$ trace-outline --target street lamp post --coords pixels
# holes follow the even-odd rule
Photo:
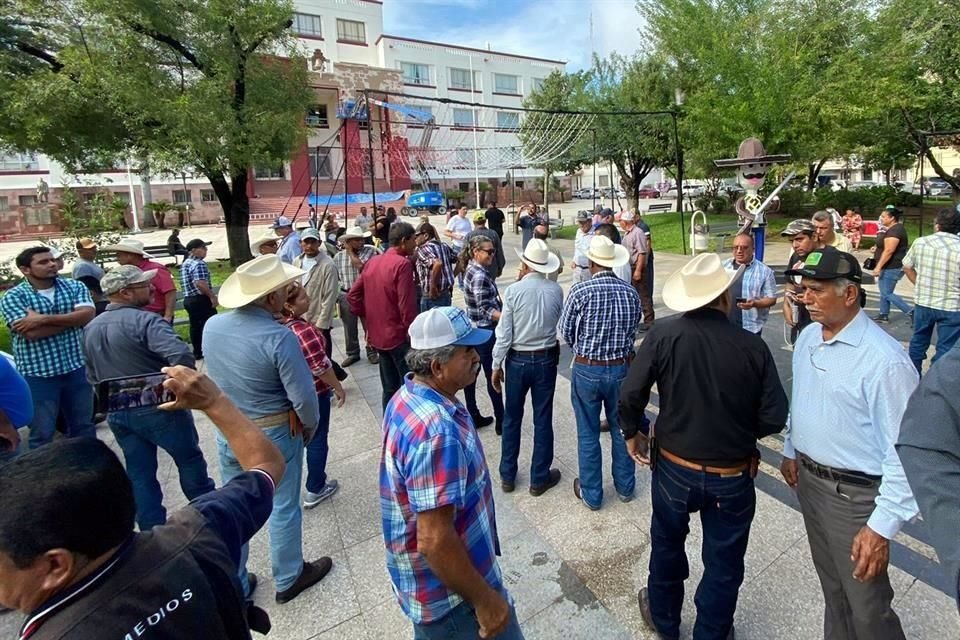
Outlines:
[[[131,162],[128,157],[127,166],[127,173],[129,189],[130,202],[133,225],[132,233],[137,234],[141,233],[141,228],[139,222],[139,218],[132,175]]]
[[[675,89],[675,103],[671,113],[672,119],[677,168],[677,209],[680,220],[682,253],[686,254],[686,238],[683,217],[683,155],[679,140],[678,127],[678,122],[681,108],[684,101],[684,93],[679,87]]]
[[[181,176],[185,202],[185,214],[187,226],[188,228],[191,227],[191,218],[190,216],[191,206],[186,185],[186,173],[182,171]]]

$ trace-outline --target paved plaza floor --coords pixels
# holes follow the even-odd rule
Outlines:
[[[645,469],[637,469],[637,499],[625,505],[616,499],[609,473],[609,438],[604,436],[605,497],[601,510],[593,513],[575,499],[571,488],[577,475],[576,430],[570,399],[569,350],[565,348],[554,403],[556,465],[563,473],[560,485],[538,498],[527,493],[532,427],[528,402],[517,491],[504,495],[496,484],[500,442],[491,427],[480,431],[488,463],[493,472],[497,520],[503,554],[500,562],[527,640],[591,640],[652,638],[640,618],[636,595],[645,582],[650,550],[650,473]],[[393,598],[384,562],[377,479],[380,450],[380,387],[377,368],[362,361],[349,368],[346,406],[332,411],[328,474],[342,485],[334,498],[303,514],[305,558],[331,555],[335,568],[325,580],[287,605],[274,604],[266,529],[252,540],[249,568],[262,578],[255,600],[269,612],[274,623],[271,640],[380,640],[412,638],[412,629]],[[773,436],[761,441],[763,461],[757,481],[757,506],[736,617],[738,639],[821,639],[823,601],[794,494],[778,474],[783,437]],[[921,521],[908,524],[891,547],[891,577],[896,596],[894,604],[910,639],[960,638],[960,620]],[[693,598],[702,567],[699,556],[700,525],[694,516],[687,545],[691,576],[687,583],[682,637],[690,638],[695,614]],[[774,354],[785,387],[790,393],[790,351],[782,346],[782,316],[777,312],[771,317],[765,336]],[[159,466],[168,508],[185,504],[174,464],[164,455]],[[213,426],[198,412],[197,421],[203,447],[214,478],[219,479]],[[669,273],[684,262],[683,256],[657,255],[657,313],[670,314],[660,303],[659,289]],[[517,235],[505,236],[508,267],[500,282],[502,289],[515,279]],[[0,616],[0,637],[15,637],[21,616],[9,613]],[[769,244],[767,262],[772,266],[785,264],[789,247],[781,243]],[[909,337],[908,324],[896,312],[888,330],[904,343]],[[210,227],[183,234],[185,240],[199,235],[223,244],[223,229]],[[336,358],[342,359],[343,332],[335,328]],[[113,446],[113,436],[104,424],[97,434]],[[569,240],[556,243],[564,256],[573,253]],[[898,290],[908,296],[913,292],[905,279]],[[559,279],[566,290],[571,284],[567,271]],[[869,308],[876,309],[875,286],[871,290]],[[12,255],[9,246],[0,245],[0,257]],[[160,240],[161,231],[143,241],[149,244]],[[220,255],[216,243],[211,249],[212,258]],[[486,394],[478,393],[482,407]]]

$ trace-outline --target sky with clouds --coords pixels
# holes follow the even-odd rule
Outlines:
[[[603,57],[614,51],[623,54],[633,53],[639,45],[641,19],[635,8],[635,0],[383,0],[384,32],[388,34],[481,48],[486,48],[488,42],[492,50],[567,61],[567,72],[576,71],[590,66],[592,51]],[[594,32],[591,40],[591,13]]]

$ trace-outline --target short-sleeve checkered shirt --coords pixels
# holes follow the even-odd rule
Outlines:
[[[201,280],[205,280],[208,286],[211,284],[211,278],[209,270],[205,262],[201,259],[192,256],[184,260],[181,269],[181,288],[185,297],[203,295],[196,285],[196,281]]]
[[[960,311],[960,237],[946,232],[938,232],[933,234],[916,239],[903,259],[903,265],[917,271],[915,298],[917,305],[933,309],[953,312]]]
[[[18,370],[22,375],[48,378],[69,373],[85,366],[82,348],[82,327],[71,327],[51,336],[31,341],[13,332],[13,349],[15,362]],[[45,315],[70,313],[83,306],[94,306],[88,290],[83,284],[73,280],[57,277],[54,282],[54,296],[52,300],[38,293],[26,279],[0,297],[0,313],[8,326],[27,315],[28,308]]]
[[[591,279],[575,285],[571,290],[565,302],[559,323],[560,333],[576,355],[593,360],[606,361],[627,357],[633,353],[636,330],[641,316],[641,310],[639,296],[633,286],[621,280],[611,271],[603,271],[593,275]]]
[[[335,264],[338,271],[340,289],[347,292],[353,285],[359,277],[360,271],[352,264],[348,249],[343,249],[337,253],[334,259]],[[358,257],[362,264],[366,264],[376,253],[374,247],[364,244],[358,252]]]
[[[748,299],[767,298],[777,298],[777,291],[775,273],[771,268],[758,260],[754,259],[743,271],[741,282],[741,291],[736,293],[734,297],[743,297]],[[769,316],[769,308],[755,308],[741,311],[742,327],[747,330],[756,333],[762,330]],[[732,258],[728,258],[723,265],[725,269],[736,271],[737,266]]]
[[[464,406],[442,396],[431,388],[408,377],[386,407],[380,470],[380,500],[387,567],[396,597],[404,613],[416,624],[429,623],[441,618],[463,602],[463,598],[443,584],[417,549],[417,517],[419,513],[449,506],[454,506],[454,525],[475,569],[493,589],[507,596],[496,557],[499,550],[490,477],[480,439]]]

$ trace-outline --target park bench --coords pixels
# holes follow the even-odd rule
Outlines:
[[[664,203],[651,203],[647,208],[645,212],[646,214],[650,214],[663,213],[673,211],[674,208],[673,203],[666,202]]]
[[[176,254],[171,254],[167,245],[153,245],[149,246],[144,246],[144,250],[154,259],[171,258],[175,259],[173,265],[179,264],[180,255]],[[97,262],[102,266],[106,264],[116,262],[116,251],[106,251],[100,250],[97,255]],[[167,266],[171,266],[168,262]]]

